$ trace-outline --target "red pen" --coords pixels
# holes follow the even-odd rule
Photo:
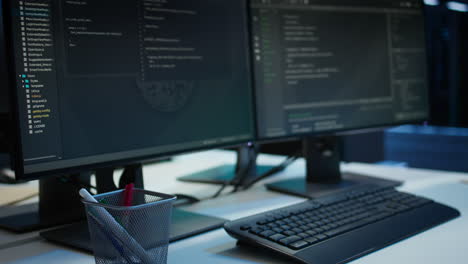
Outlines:
[[[133,194],[134,184],[132,183],[125,185],[124,196],[124,206],[131,206],[133,201]]]

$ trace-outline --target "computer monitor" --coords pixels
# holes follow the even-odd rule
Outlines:
[[[9,109],[9,98],[7,78],[6,62],[0,60],[0,178],[3,178],[4,180],[0,179],[0,182],[4,182],[8,180],[4,174],[3,170],[10,167],[9,163],[8,146],[8,141],[6,137],[8,127]],[[0,4],[0,58],[5,58],[6,54],[5,51],[4,38],[3,23],[3,19]]]
[[[6,63],[7,62],[4,61],[0,62],[0,116],[4,116],[5,115],[9,112],[9,108],[7,82],[8,81],[7,76]],[[6,55],[5,50],[4,36],[3,27],[3,18],[1,13],[0,11],[0,58],[5,58]],[[0,10],[1,12],[1,7],[0,6]]]
[[[88,177],[87,171],[97,171],[113,178],[108,168],[131,165],[127,168],[132,179],[141,174],[140,164],[146,160],[165,157],[186,152],[242,144],[254,139],[254,125],[247,28],[246,5],[243,1],[152,1],[148,0],[52,1],[23,0],[19,1],[3,1],[6,35],[9,58],[8,69],[12,78],[11,90],[15,97],[12,108],[16,132],[16,150],[14,154],[14,168],[18,180],[46,179],[52,175],[68,175],[85,173],[79,177]],[[41,192],[67,194],[62,183],[41,185]],[[69,192],[77,193],[72,185]],[[61,201],[67,197],[54,197]]]
[[[255,75],[257,124],[258,138],[266,142],[292,138],[302,138],[307,167],[306,177],[267,185],[271,189],[308,197],[325,194],[364,182],[375,182],[372,178],[356,177],[343,179],[339,167],[339,151],[336,138],[332,135],[426,120],[428,115],[427,75],[423,9],[421,0],[397,1],[392,0],[340,1],[321,0],[296,1],[252,0],[251,7],[252,44],[254,52],[253,67]]]

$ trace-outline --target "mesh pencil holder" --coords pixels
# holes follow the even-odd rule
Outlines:
[[[93,196],[99,203],[84,201],[91,239],[94,252],[95,258],[97,264],[137,263],[146,264],[166,264],[168,251],[169,237],[172,209],[172,203],[176,198],[170,195],[142,190],[143,189],[134,189],[131,206],[124,206],[124,191],[122,190]]]

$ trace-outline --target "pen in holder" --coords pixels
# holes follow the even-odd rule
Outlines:
[[[85,206],[95,259],[97,264],[137,263],[146,264],[167,264],[167,259],[172,208],[172,202],[176,200],[174,196],[132,188],[131,202],[128,198],[128,193],[123,190],[92,196],[85,190],[80,191]]]

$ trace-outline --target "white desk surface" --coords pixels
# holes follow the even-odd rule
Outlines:
[[[431,198],[461,210],[462,216],[454,220],[354,261],[353,263],[371,264],[402,263],[468,263],[468,185],[460,182],[468,178],[468,174],[404,168],[352,163],[353,164],[343,164],[342,169],[346,171],[405,181],[405,184],[399,189]],[[249,248],[236,246],[236,241],[227,235],[223,228],[170,244],[168,263],[243,263],[290,263],[273,257],[267,253],[256,251]],[[235,158],[233,152],[221,151],[209,151],[176,157],[174,161],[155,165],[148,165],[144,167],[145,185],[147,189],[161,192],[190,194],[201,198],[210,196],[217,191],[218,186],[177,182],[177,177],[215,166],[234,162]],[[36,232],[19,236],[0,230],[0,263],[23,264],[40,264],[71,263],[90,264],[95,263],[92,256],[55,245],[40,239]],[[267,191],[261,182],[249,191],[232,195],[224,195],[215,200],[210,200],[185,208],[185,209],[230,219],[237,218],[303,201],[303,199]],[[282,173],[264,182],[304,175],[304,162],[299,160]],[[258,164],[278,164],[284,158],[266,155],[261,155]]]

